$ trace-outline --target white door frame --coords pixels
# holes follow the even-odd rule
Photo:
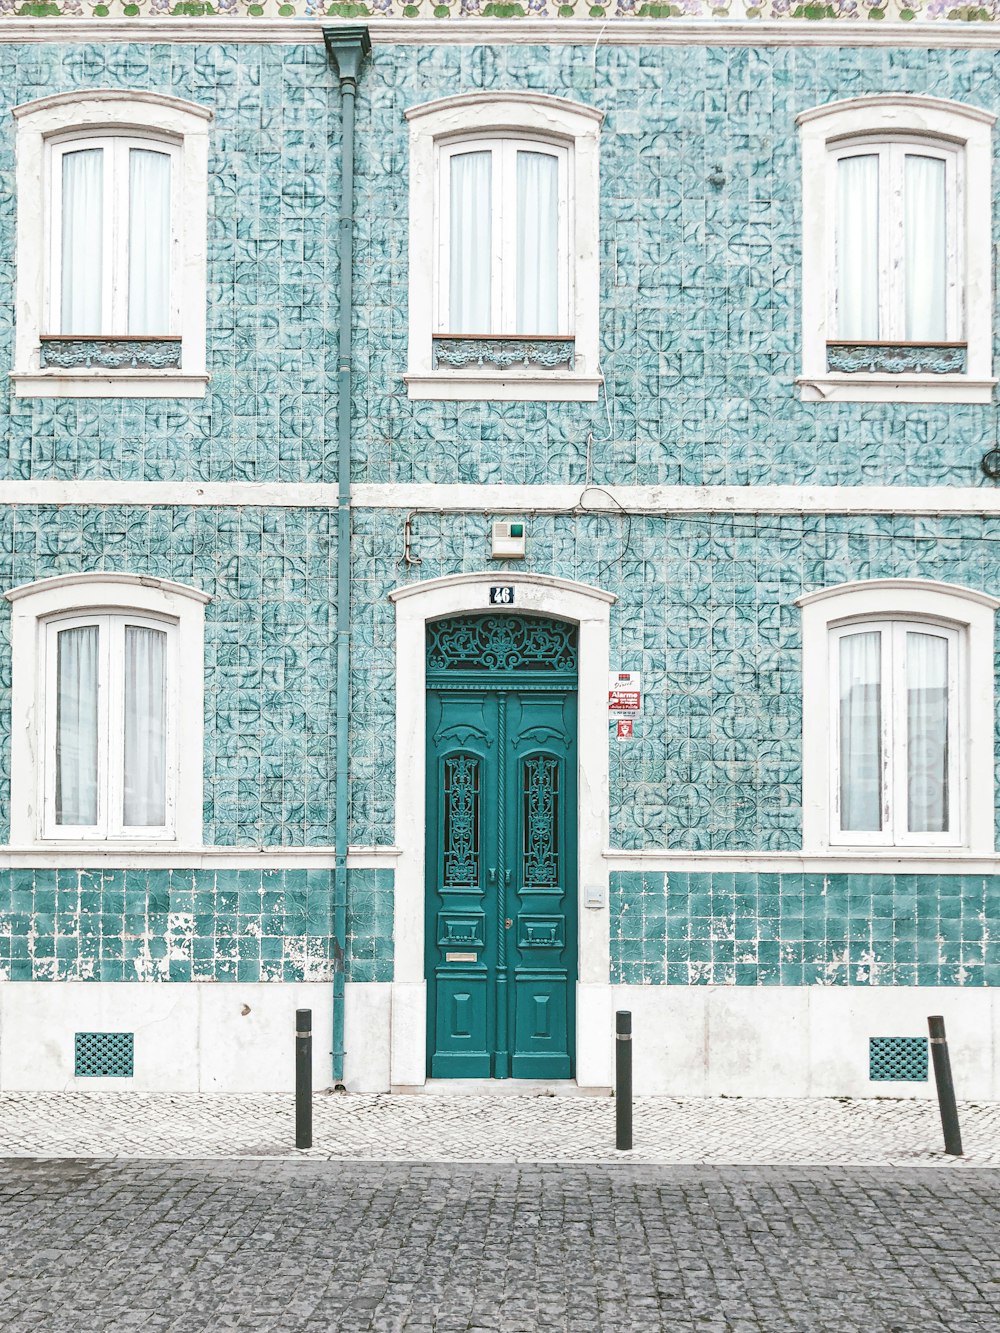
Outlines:
[[[545,575],[486,571],[438,578],[402,587],[389,594],[396,607],[396,766],[395,841],[400,850],[395,873],[394,908],[394,980],[392,985],[391,1086],[421,1086],[426,1080],[426,993],[424,943],[425,901],[426,622],[451,615],[489,612],[488,587],[502,583],[515,586],[514,612],[572,621],[579,625],[578,711],[578,877],[579,963],[576,1030],[578,1083],[605,1083],[604,1034],[585,1042],[583,1032],[593,1026],[595,1001],[610,1025],[608,873],[605,857],[609,823],[607,689],[612,594],[581,583]],[[603,908],[583,908],[583,885],[603,886]]]

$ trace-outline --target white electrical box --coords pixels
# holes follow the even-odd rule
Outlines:
[[[497,521],[492,524],[492,559],[516,559],[525,557],[526,541],[526,526],[523,522]]]
[[[606,907],[606,888],[602,885],[585,885],[584,890],[584,905],[586,908],[599,909]]]

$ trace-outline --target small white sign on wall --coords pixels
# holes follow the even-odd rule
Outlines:
[[[642,711],[641,698],[641,672],[610,672],[609,676],[608,697],[608,709],[610,715],[619,717],[637,715]]]

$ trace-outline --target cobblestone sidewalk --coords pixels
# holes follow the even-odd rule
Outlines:
[[[289,1095],[188,1095],[59,1092],[0,1095],[0,1157],[166,1159],[298,1158],[393,1162],[527,1162],[769,1165],[838,1164],[916,1166],[1000,1166],[1000,1103],[961,1105],[960,1113],[966,1156],[960,1160],[945,1156],[936,1102],[883,1099],[710,1099],[636,1098],[634,1110],[634,1150],[627,1154],[614,1151],[614,1101],[603,1098],[536,1096],[404,1096],[320,1094],[314,1098],[314,1149],[302,1153],[294,1149],[294,1102]]]

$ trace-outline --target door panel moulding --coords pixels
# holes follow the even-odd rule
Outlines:
[[[426,933],[429,1065],[431,1078],[572,1079],[575,1050],[574,1030],[577,947],[577,628],[573,623],[491,609],[477,616],[448,617],[431,625],[426,637],[427,755]]]
[[[396,608],[396,843],[399,849],[395,875],[391,1079],[393,1086],[422,1086],[426,1078],[425,875],[425,799],[426,688],[424,670],[413,671],[413,663],[426,661],[426,622],[448,616],[489,612],[489,587],[499,579],[493,570],[430,580],[400,588],[389,595]],[[616,597],[600,589],[554,577],[504,573],[504,582],[515,587],[514,612],[575,622],[579,628],[578,703],[580,719],[600,718],[601,725],[581,728],[578,747],[578,855],[579,955],[577,1023],[577,1080],[591,1083],[580,1003],[589,987],[607,991],[610,965],[609,909],[585,909],[580,901],[584,884],[608,885],[604,853],[608,832],[608,737],[605,723],[611,606]]]

